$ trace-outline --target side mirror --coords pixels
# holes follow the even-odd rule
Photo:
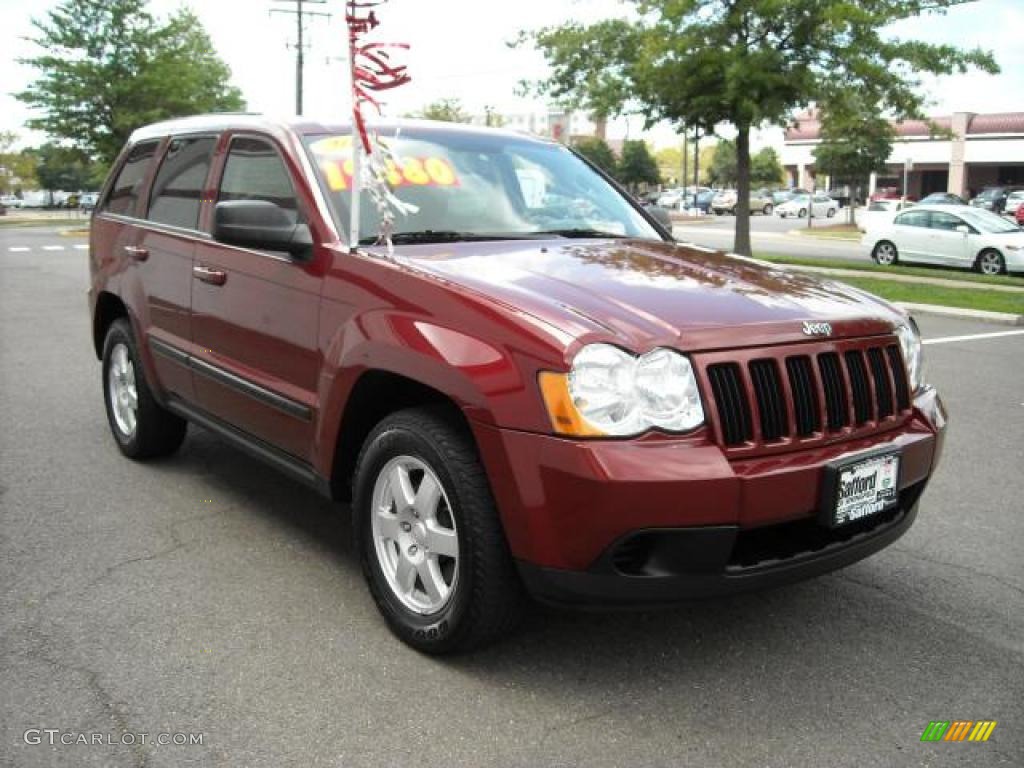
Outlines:
[[[219,202],[214,209],[213,237],[218,241],[227,244],[256,249],[288,252],[292,256],[307,255],[313,244],[311,233],[307,225],[293,221],[285,211],[274,203],[263,200],[235,200]]]
[[[970,233],[970,228],[966,225],[961,224],[955,227],[956,231],[966,235]]]

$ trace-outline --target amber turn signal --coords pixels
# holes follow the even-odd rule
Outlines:
[[[540,372],[539,377],[539,384],[548,414],[555,432],[559,434],[585,437],[602,436],[605,434],[596,429],[584,420],[573,403],[569,390],[567,374],[551,372]]]

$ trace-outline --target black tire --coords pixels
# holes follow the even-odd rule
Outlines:
[[[836,213],[836,209],[829,208],[827,211],[827,218],[832,218],[834,217]]]
[[[770,216],[773,211],[773,206],[770,202],[763,207],[762,212],[764,216]]]
[[[800,209],[798,214],[798,218],[804,218],[807,214],[807,209]]]
[[[181,445],[187,433],[187,421],[162,408],[154,397],[146,378],[130,323],[123,318],[113,322],[107,332],[104,344],[101,381],[108,422],[117,446],[124,455],[137,461],[167,456],[174,453]],[[115,417],[109,383],[110,369],[116,348],[124,345],[133,370],[137,403],[135,428],[130,434],[121,429]]]
[[[995,249],[986,249],[978,255],[974,266],[976,271],[988,275],[998,275],[1006,273],[1005,261],[1002,255]]]
[[[892,266],[897,264],[899,260],[898,250],[895,244],[889,241],[883,240],[878,242],[872,251],[872,259],[881,266]],[[890,253],[891,255],[891,260],[887,260]]]
[[[366,439],[357,462],[354,481],[353,525],[365,578],[375,602],[393,632],[409,646],[431,655],[472,650],[483,647],[513,630],[525,604],[524,593],[510,553],[489,484],[471,435],[457,415],[443,408],[415,408],[394,413],[383,420]],[[372,532],[372,500],[377,477],[390,461],[399,457],[411,457],[425,463],[436,475],[446,495],[458,542],[457,577],[447,602],[434,613],[425,615],[410,609],[396,595],[382,569]]]

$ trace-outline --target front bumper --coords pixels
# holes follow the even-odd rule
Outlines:
[[[511,549],[528,589],[540,599],[560,603],[609,604],[658,603],[772,586],[818,575],[852,563],[890,544],[912,525],[917,503],[941,451],[946,416],[937,395],[931,389],[918,397],[912,419],[898,428],[866,438],[783,454],[728,460],[706,433],[676,439],[653,435],[643,439],[576,441],[473,424],[477,439],[493,487]],[[827,529],[816,522],[826,464],[883,446],[901,450],[900,505],[888,512],[839,529]]]

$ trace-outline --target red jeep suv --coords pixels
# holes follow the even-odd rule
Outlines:
[[[363,569],[373,597],[397,636],[420,650],[437,653],[479,646],[509,631],[528,594],[553,604],[638,605],[772,586],[832,571],[887,546],[907,530],[940,452],[946,416],[937,393],[922,380],[921,343],[915,325],[903,312],[861,291],[679,242],[601,171],[559,143],[510,132],[417,121],[382,124],[376,129],[389,152],[388,182],[409,210],[394,221],[391,249],[379,240],[378,208],[365,196],[358,246],[350,247],[351,135],[349,126],[270,121],[257,116],[213,115],[171,121],[140,129],[131,137],[102,192],[92,224],[90,305],[109,424],[121,453],[142,461],[178,450],[190,421],[351,508]]]

